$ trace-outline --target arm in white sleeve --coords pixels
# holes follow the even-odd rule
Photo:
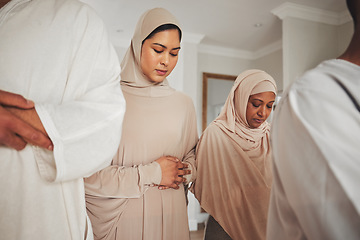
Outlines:
[[[88,176],[109,165],[116,151],[120,141],[122,123],[125,110],[125,101],[122,94],[119,81],[120,67],[116,53],[108,38],[103,24],[92,10],[85,6],[80,11],[74,22],[70,32],[73,36],[72,44],[69,48],[72,53],[72,58],[66,63],[68,72],[65,87],[57,91],[63,91],[61,103],[44,102],[36,102],[35,107],[43,125],[54,145],[54,151],[50,152],[40,148],[34,147],[36,159],[41,176],[48,181],[65,181]]]
[[[358,164],[358,150],[355,131],[359,128],[355,118],[356,110],[351,108],[351,102],[340,88],[331,80],[322,82],[320,76],[316,76],[311,79],[320,85],[314,88],[305,86],[299,87],[283,99],[277,110],[272,130],[272,142],[274,158],[274,181],[272,189],[267,230],[267,239],[337,239],[341,238],[348,239],[358,239],[360,235],[359,225],[360,219],[355,207],[356,203],[351,195],[347,193],[346,188],[359,182],[359,176],[356,169]],[[349,184],[343,184],[343,179],[351,179],[353,176],[353,181],[349,180]],[[341,172],[346,172],[346,177],[341,176]]]

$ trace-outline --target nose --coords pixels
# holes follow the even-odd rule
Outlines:
[[[161,63],[160,61],[161,65],[162,65],[166,67],[168,66],[169,62],[169,58],[168,54],[163,54],[162,58],[161,59]]]
[[[266,115],[266,108],[267,107],[263,106],[262,107],[261,106],[257,112],[258,116],[263,117]]]

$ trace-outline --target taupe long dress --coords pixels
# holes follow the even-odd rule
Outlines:
[[[269,81],[265,85],[271,87],[262,91],[273,91],[276,95],[276,84],[271,76],[261,70],[247,70],[238,76],[221,113],[206,129],[200,139],[196,152],[197,178],[191,188],[203,209],[211,215],[229,235],[233,239],[252,240],[265,239],[267,215],[272,180],[271,167],[271,157],[269,139],[269,125],[266,121],[257,128],[250,128],[246,118],[246,107],[250,96],[254,88],[264,81]]]
[[[160,165],[154,161],[160,157],[168,155],[174,156],[190,164],[193,175],[188,178],[191,182],[196,173],[194,166],[194,149],[198,139],[194,106],[191,99],[185,95],[170,88],[166,80],[158,85],[151,84],[143,74],[139,66],[140,60],[141,43],[144,38],[157,27],[166,23],[178,24],[172,15],[164,9],[154,9],[145,13],[139,21],[130,47],[122,63],[121,83],[123,92],[127,103],[123,126],[123,131],[119,149],[110,166],[86,179],[86,197],[88,214],[92,223],[95,239],[115,239],[184,240],[189,239],[189,233],[186,200],[183,184],[178,190],[171,189],[160,190],[153,184],[159,184],[161,179],[161,172]]]

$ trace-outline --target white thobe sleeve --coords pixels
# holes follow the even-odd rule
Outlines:
[[[355,115],[356,111],[344,92],[332,80],[321,82],[321,76],[312,76],[312,81],[317,81],[318,86],[314,88],[300,85],[287,96],[283,98],[281,103],[278,107],[274,120],[271,137],[273,149],[273,168],[274,180],[272,188],[267,230],[267,239],[354,239],[360,239],[360,219],[354,204],[352,195],[347,193],[342,180],[338,173],[340,168],[349,174],[348,180],[352,177],[352,184],[358,184],[359,180],[358,174],[356,174],[358,162],[358,146],[357,136],[353,133],[359,128]]]
[[[120,141],[122,123],[125,110],[125,101],[120,86],[120,67],[116,53],[107,36],[104,26],[95,13],[85,8],[79,13],[80,17],[74,23],[73,30],[69,33],[75,35],[71,47],[72,57],[66,64],[68,74],[65,89],[57,89],[64,92],[61,103],[43,102],[36,102],[35,107],[43,125],[54,145],[54,152],[34,147],[37,164],[41,175],[47,181],[65,181],[88,176],[109,165],[116,151]]]

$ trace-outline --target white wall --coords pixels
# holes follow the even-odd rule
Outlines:
[[[266,71],[269,74],[275,79],[279,93],[283,90],[283,56],[282,49],[281,49],[274,52],[253,61],[253,67],[259,69]]]
[[[284,77],[284,89],[288,86],[297,78],[302,75],[305,71],[314,67],[324,60],[333,58],[338,55],[338,43],[337,26],[289,17],[288,17],[283,20],[283,41]]]
[[[339,26],[338,29],[338,55],[341,55],[346,49],[351,40],[354,30],[353,21],[346,23]]]
[[[116,44],[115,46],[116,42],[113,42],[114,46],[115,49],[119,58],[120,64],[125,55],[127,48],[117,45]]]
[[[338,13],[309,7],[296,4],[290,2],[286,2],[274,9],[272,13],[279,17],[282,21],[283,67],[283,88],[286,89],[296,79],[306,71],[315,67],[322,61],[338,57],[345,49],[352,35],[352,24],[348,24],[351,20],[350,14],[346,11]]]
[[[243,71],[251,67],[252,60],[239,58],[229,57],[211,54],[203,53],[199,53],[198,64],[198,71],[202,78],[202,72],[216,73],[220,74],[235,75],[237,76],[239,74]]]

